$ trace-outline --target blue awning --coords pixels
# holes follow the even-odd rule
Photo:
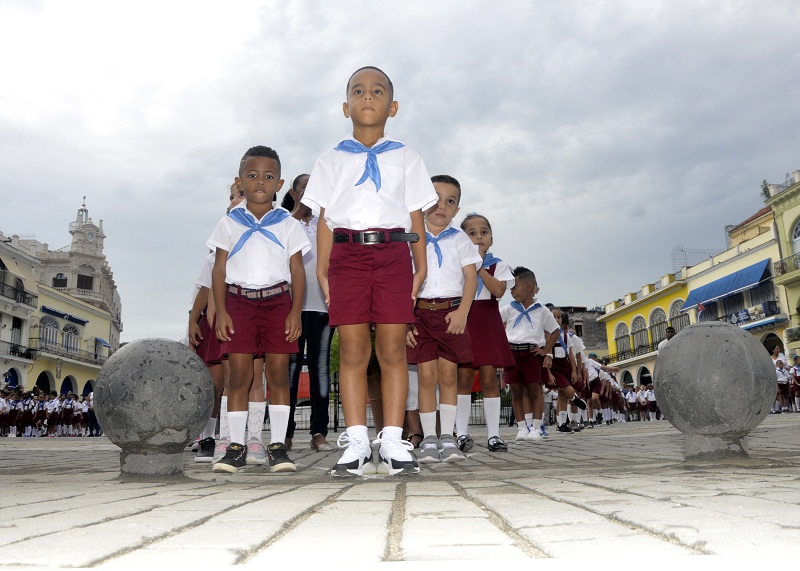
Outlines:
[[[686,311],[695,307],[700,303],[712,302],[722,298],[751,288],[757,285],[763,280],[771,276],[769,269],[770,259],[766,259],[736,272],[693,290],[689,294],[682,307],[682,311]]]
[[[45,313],[62,318],[62,319],[66,317],[67,315],[66,313],[46,306],[42,306],[41,309],[42,312]]]
[[[772,325],[779,322],[788,321],[785,317],[779,316],[771,318],[746,324],[741,326],[742,329],[746,330]]]
[[[100,343],[103,346],[110,349],[111,347],[109,343],[105,340],[101,338],[97,337],[96,336],[96,341]]]
[[[73,316],[68,314],[65,318],[69,321],[83,326],[84,325],[89,321],[75,316]]]

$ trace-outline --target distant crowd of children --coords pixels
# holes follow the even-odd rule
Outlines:
[[[336,442],[342,451],[330,474],[345,477],[369,474],[408,475],[418,473],[420,464],[464,461],[475,444],[468,432],[471,390],[476,375],[480,382],[488,432],[487,451],[504,452],[509,447],[500,434],[500,388],[497,369],[504,370],[518,429],[516,441],[535,441],[547,438],[544,394],[550,390],[559,432],[572,433],[584,422],[593,426],[627,417],[631,402],[611,375],[619,371],[586,354],[582,341],[569,328],[569,316],[538,301],[539,284],[533,271],[523,266],[514,267],[493,254],[492,224],[485,216],[470,212],[458,226],[454,222],[463,196],[460,182],[451,175],[430,176],[422,158],[405,143],[386,137],[385,123],[399,111],[391,79],[377,67],[363,67],[348,78],[343,113],[352,122],[352,133],[323,154],[308,173],[295,178],[281,208],[272,204],[284,184],[278,152],[266,146],[251,147],[240,160],[227,214],[220,219],[206,243],[211,250],[199,278],[189,321],[188,341],[212,371],[218,402],[200,438],[196,461],[210,463],[213,471],[235,473],[249,464],[268,465],[273,473],[297,470],[290,457],[299,371],[306,358],[312,395],[311,447],[318,451],[333,450],[327,439],[331,328],[337,328],[340,341],[339,380],[346,429]],[[650,388],[636,414],[655,410],[655,398]],[[377,433],[371,438],[366,421],[367,402],[371,402]],[[261,440],[265,413],[269,414],[271,431],[267,446]],[[498,301],[509,289],[514,301],[500,308]],[[368,374],[371,360],[377,363],[377,375]],[[220,421],[220,440],[214,439],[218,417]]]
[[[36,387],[31,392],[20,389],[8,389],[0,390],[0,437],[77,437],[100,436],[102,433],[93,412],[92,393],[82,396],[77,396],[71,392],[59,395],[54,391],[46,393]]]

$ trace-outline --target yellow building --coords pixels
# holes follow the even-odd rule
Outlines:
[[[772,207],[779,240],[781,255],[774,265],[775,284],[784,287],[790,321],[789,326],[785,331],[786,349],[787,354],[800,353],[800,171],[794,171],[782,185],[770,184],[765,188],[767,196],[767,204]]]
[[[84,202],[69,226],[72,241],[69,247],[53,250],[33,237],[14,235],[0,242],[0,336],[0,361],[10,368],[5,372],[6,382],[29,390],[35,385],[45,391],[70,392],[85,394],[91,391],[101,366],[118,347],[122,329],[120,297],[103,249],[105,235],[101,219],[96,225],[89,216]]]
[[[780,250],[771,209],[766,207],[740,224],[726,229],[728,236],[728,249],[692,267],[683,267],[677,274],[666,274],[659,283],[645,285],[639,292],[629,293],[622,299],[606,305],[606,314],[597,320],[605,323],[613,365],[622,369],[617,379],[626,384],[649,384],[656,360],[658,343],[663,340],[668,323],[678,331],[690,324],[699,321],[724,320],[750,331],[767,347],[777,344],[783,347],[782,334],[788,323],[785,296],[780,296],[772,278],[772,263],[780,258]]]

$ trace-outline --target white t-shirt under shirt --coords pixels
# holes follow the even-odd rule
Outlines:
[[[446,298],[459,297],[463,294],[464,282],[464,267],[471,265],[479,267],[482,261],[477,247],[463,231],[456,227],[451,223],[447,228],[455,228],[457,232],[440,240],[438,244],[442,253],[442,264],[439,268],[438,260],[433,243],[429,242],[426,246],[427,271],[426,278],[418,295],[419,298]]]
[[[255,231],[237,253],[228,258],[226,266],[226,283],[249,289],[267,288],[281,282],[291,282],[291,275],[289,261],[292,255],[299,251],[304,253],[311,249],[311,245],[299,222],[289,215],[277,224],[266,227],[267,230],[275,235],[282,245],[278,245],[260,233]],[[219,248],[230,253],[248,228],[225,215],[218,223],[207,242],[209,248]],[[246,201],[239,203],[235,208],[246,208]]]
[[[302,201],[316,213],[323,207],[328,228],[347,228],[353,230],[365,230],[369,228],[402,228],[409,232],[411,228],[410,213],[434,205],[438,199],[421,156],[408,146],[381,153],[376,155],[381,177],[381,187],[378,191],[370,178],[356,187],[365,171],[367,153],[352,153],[331,149],[317,159],[310,176]],[[375,146],[389,139],[385,137],[376,142]]]
[[[561,328],[550,311],[547,307],[542,306],[529,314],[531,318],[530,322],[523,316],[515,328],[514,323],[521,314],[509,304],[501,308],[500,313],[505,326],[506,333],[509,343],[518,344],[535,344],[543,348],[546,343],[546,335]]]
[[[311,248],[303,254],[303,262],[306,276],[305,285],[306,286],[303,307],[303,311],[323,312],[328,314],[328,309],[316,275],[317,255],[317,242],[316,238],[318,222],[319,218],[313,215],[307,224],[303,221],[299,221],[302,229],[304,230],[311,244]]]

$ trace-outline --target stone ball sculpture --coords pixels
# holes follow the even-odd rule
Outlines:
[[[214,396],[213,381],[203,361],[185,345],[175,341],[164,339],[142,339],[127,344],[112,355],[101,369],[94,390],[95,411],[102,429],[112,442],[121,448],[120,465],[122,474],[159,475],[183,474],[182,462],[184,449],[202,430],[212,412]]]
[[[704,322],[689,326],[673,337],[658,354],[654,375],[654,388],[660,409],[671,423],[685,435],[685,458],[710,458],[747,455],[748,447],[747,434],[760,424],[769,412],[776,397],[777,383],[774,365],[763,345],[751,334],[736,326],[723,322]]]

